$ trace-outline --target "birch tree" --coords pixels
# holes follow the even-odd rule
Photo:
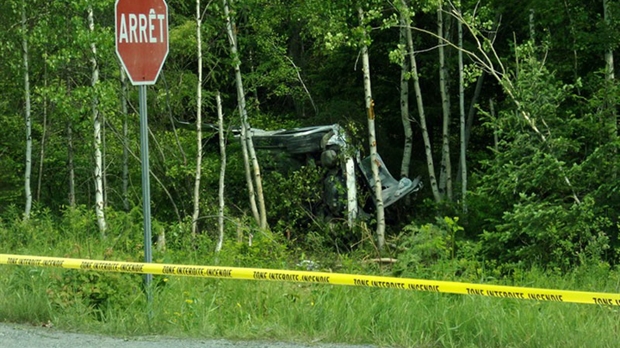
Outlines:
[[[452,199],[452,187],[450,149],[449,139],[450,111],[450,101],[448,89],[448,82],[447,69],[445,61],[445,51],[444,53],[445,42],[444,35],[443,2],[439,1],[437,12],[437,29],[438,41],[439,63],[439,81],[442,104],[442,110],[443,114],[442,123],[442,154],[441,165],[440,184],[439,189],[450,202]]]
[[[200,186],[201,178],[202,156],[202,88],[203,76],[202,67],[203,63],[202,54],[202,47],[201,24],[202,22],[200,0],[196,0],[196,27],[197,49],[198,74],[196,96],[197,103],[196,118],[197,147],[196,160],[196,167],[194,189],[194,202],[192,222],[192,238],[195,238],[198,231],[198,221],[200,209]]]
[[[413,138],[413,134],[409,109],[409,65],[403,56],[401,63],[400,88],[400,101],[401,117],[404,133],[404,141],[403,154],[401,163],[400,176],[403,177],[409,177],[410,165],[412,152]],[[404,11],[400,11],[399,16],[399,22],[400,26],[399,31],[399,41],[400,47],[404,50],[407,45],[407,32],[406,34],[407,19]]]
[[[607,81],[608,89],[613,85],[615,79],[614,62],[614,58],[613,49],[610,44],[605,53],[605,80]],[[612,125],[613,135],[617,135],[617,118],[615,110],[616,106],[614,100],[608,100],[607,102],[608,106],[607,107],[611,113],[611,117],[610,124]],[[612,15],[611,10],[609,7],[610,0],[603,0],[604,20],[607,27],[612,27]],[[608,90],[607,95],[612,95]]]
[[[107,227],[104,212],[103,164],[102,153],[102,123],[98,105],[99,103],[97,92],[97,86],[99,79],[99,69],[97,61],[97,50],[94,38],[94,34],[95,30],[93,8],[91,2],[88,5],[88,25],[90,33],[92,36],[90,45],[91,53],[90,59],[92,72],[91,79],[92,95],[92,115],[94,134],[94,147],[95,167],[94,171],[95,191],[95,209],[99,231],[102,237],[105,237]]]
[[[461,188],[461,203],[463,212],[467,212],[466,196],[467,194],[467,173],[466,150],[466,130],[465,107],[465,91],[463,55],[462,48],[463,50],[463,33],[462,22],[457,22],[458,38],[458,62],[459,84],[459,103],[460,147],[460,166]],[[459,13],[460,11],[460,5],[459,7]]]
[[[425,149],[427,167],[429,175],[429,180],[434,199],[436,202],[440,202],[442,198],[440,194],[435,173],[434,163],[432,155],[432,147],[428,131],[422,94],[420,85],[414,46],[413,41],[411,18],[411,13],[408,6],[407,0],[401,0],[400,4],[401,6],[399,10],[405,13],[406,26],[407,50],[410,62],[411,76],[414,87],[415,96],[418,109],[420,128],[422,133]]]
[[[226,28],[232,56],[234,60],[234,66],[237,91],[238,107],[241,119],[241,125],[242,149],[246,171],[246,178],[250,175],[249,167],[251,162],[254,181],[256,188],[256,200],[258,203],[258,211],[255,208],[256,203],[252,203],[254,196],[251,183],[252,179],[248,180],[248,187],[250,191],[250,200],[255,218],[258,217],[257,221],[262,229],[266,229],[267,225],[266,212],[260,168],[253,144],[251,128],[248,119],[243,82],[240,67],[240,60],[237,47],[237,41],[235,31],[233,30],[234,24],[230,14],[229,1],[223,0],[224,9],[226,20]]]
[[[605,76],[608,81],[612,81],[615,79],[614,64],[614,59],[613,50],[610,46],[605,52],[606,72]],[[603,0],[604,18],[605,23],[608,27],[612,25],[612,14],[609,5],[610,0]]]
[[[364,11],[360,6],[358,9],[359,20],[362,31],[361,56],[362,54],[365,103],[367,114],[369,150],[371,158],[371,166],[374,184],[374,195],[377,212],[377,223],[376,232],[378,247],[381,251],[384,247],[385,241],[385,216],[382,195],[382,184],[379,174],[377,146],[376,138],[375,123],[374,101],[372,98],[372,89],[370,77],[370,62],[369,58],[368,47],[371,41],[366,28],[367,24],[365,18]]]
[[[514,74],[517,78],[516,82],[510,79],[507,69],[489,39],[481,36],[479,30],[471,23],[464,19],[462,15],[455,11],[452,13],[468,30],[472,35],[475,45],[477,53],[463,49],[462,50],[496,80],[516,108],[517,113],[542,143],[548,144],[551,131],[545,120],[539,116],[539,123],[525,105],[518,95],[519,90],[517,84],[519,74],[517,70]],[[557,157],[553,156],[553,159],[558,167],[559,172],[567,186],[572,191],[572,197],[577,204],[581,202],[564,168],[564,165]],[[417,28],[417,30],[433,35],[433,34],[425,30]],[[455,47],[455,45],[447,41],[445,43]],[[540,126],[544,127],[542,132]]]
[[[25,109],[24,111],[26,131],[26,155],[25,153],[26,162],[24,178],[25,196],[25,205],[24,218],[29,219],[31,211],[32,205],[31,178],[32,164],[32,131],[31,108],[31,94],[30,89],[29,66],[28,44],[27,35],[28,35],[26,17],[26,1],[22,0],[21,16],[23,64],[24,90],[24,95]]]
[[[218,195],[219,199],[218,220],[218,239],[215,251],[217,252],[221,251],[224,235],[224,226],[225,190],[225,177],[227,160],[226,157],[226,151],[223,119],[222,104],[220,93],[217,91],[216,98],[218,121],[218,130],[220,154],[220,167],[219,184]]]

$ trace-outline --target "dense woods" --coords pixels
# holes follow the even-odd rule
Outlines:
[[[614,72],[614,53],[620,42],[618,19],[620,7],[614,0],[442,1],[389,1],[261,0],[169,1],[170,52],[156,86],[148,87],[152,213],[157,236],[174,248],[177,239],[200,236],[246,241],[254,230],[269,231],[292,245],[342,251],[353,248],[371,231],[380,250],[396,253],[433,238],[449,257],[484,260],[508,267],[534,265],[564,269],[592,260],[618,262],[620,202],[618,112],[616,102],[620,94]],[[107,219],[122,214],[135,217],[137,237],[142,206],[137,88],[129,86],[114,50],[114,0],[7,0],[0,3],[0,213],[3,220],[28,220],[42,214],[58,217],[76,209],[92,215],[92,233],[111,237],[120,229]],[[251,128],[270,130],[339,123],[364,157],[380,155],[395,178],[422,176],[424,189],[384,209],[380,184],[359,191],[359,204],[368,212],[350,227],[345,219],[321,220],[322,169],[307,165],[292,173],[278,168],[275,154],[254,149]],[[241,129],[241,137],[233,137],[232,129]]]

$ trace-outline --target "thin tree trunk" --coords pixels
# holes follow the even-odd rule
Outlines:
[[[68,110],[65,116],[67,119],[66,126],[67,148],[67,159],[68,181],[68,206],[72,209],[76,208],[75,182],[74,149],[73,130],[72,111]],[[71,79],[71,65],[69,65],[64,72],[65,76],[64,75],[66,86],[66,98],[70,100],[72,98],[71,93],[72,86]],[[71,16],[70,11],[66,11],[64,21],[65,19],[65,38],[70,38],[72,34],[70,26],[70,18]]]
[[[606,68],[606,72],[605,76],[608,81],[612,81],[615,79],[614,64],[614,59],[613,50],[611,47],[606,50],[605,55]],[[604,12],[604,18],[605,22],[609,27],[611,24],[612,16],[611,12],[609,8],[609,0],[603,0]]]
[[[409,82],[407,77],[409,70],[409,65],[406,59],[403,59],[401,66],[400,89],[400,98],[401,120],[403,125],[404,135],[404,143],[403,154],[401,164],[400,177],[409,177],[410,166],[412,151],[413,135],[409,111]],[[404,14],[401,10],[400,17],[400,44],[404,47],[406,47],[406,30],[407,22]]]
[[[458,55],[459,77],[459,101],[460,123],[460,156],[461,190],[461,196],[462,210],[465,214],[467,211],[467,179],[466,146],[466,132],[465,105],[464,98],[465,100],[464,89],[464,73],[463,54],[462,50],[463,46],[463,35],[462,24],[459,20],[457,24],[458,32],[458,48],[459,46]],[[459,13],[461,8],[459,5]]]
[[[94,131],[95,168],[94,172],[95,188],[95,208],[99,230],[101,237],[105,237],[107,227],[104,212],[103,164],[102,153],[102,134],[101,130],[102,126],[101,115],[99,111],[98,104],[99,103],[96,89],[99,78],[99,70],[96,57],[97,50],[93,39],[90,45],[92,55],[90,59],[92,67],[92,72],[91,83],[93,96],[92,103],[92,107]],[[92,5],[88,4],[88,22],[90,33],[94,35],[94,17]]]
[[[606,62],[605,78],[608,84],[608,88],[612,86],[615,79],[614,62],[613,48],[609,46],[605,52],[605,64]],[[611,95],[611,93],[608,93],[607,107],[611,114],[610,116],[611,120],[612,132],[612,136],[616,136],[618,132],[617,129],[617,116],[615,110],[616,107],[614,99]],[[610,0],[603,0],[604,16],[604,20],[607,26],[612,26],[612,14],[609,8],[609,4]]]
[[[254,188],[254,184],[252,178],[252,174],[248,152],[248,146],[246,140],[247,136],[246,135],[247,129],[245,126],[243,119],[243,114],[241,111],[241,99],[238,94],[238,103],[240,112],[241,126],[241,130],[240,139],[242,151],[242,156],[244,160],[245,177],[248,188],[248,193],[250,202],[250,206],[253,216],[255,219],[256,223],[260,225],[261,219],[256,201],[256,196]],[[226,22],[229,42],[231,46],[231,51],[236,52],[236,39],[233,33],[233,25],[231,20],[227,1],[224,0],[224,8],[227,24]],[[238,57],[234,58],[238,60]]]
[[[260,215],[256,201],[256,195],[252,178],[252,171],[249,158],[248,151],[248,146],[246,140],[246,135],[247,131],[246,127],[242,123],[241,128],[240,140],[242,151],[242,156],[244,160],[244,167],[245,173],[246,183],[248,187],[248,192],[250,203],[250,207],[254,218],[256,223],[260,225],[261,221]]]
[[[253,88],[254,100],[254,106],[258,112],[260,109],[260,101],[257,88]],[[256,74],[255,73],[255,67],[253,59],[253,53],[251,49],[249,52],[249,56],[250,70],[252,75]]]
[[[203,61],[202,60],[201,25],[201,17],[200,0],[196,0],[196,23],[197,45],[198,74],[197,91],[197,103],[196,120],[197,142],[196,167],[194,191],[194,205],[192,223],[192,238],[195,238],[198,231],[198,221],[200,209],[200,185],[201,177],[202,155],[202,84],[203,75],[202,70]]]
[[[171,105],[170,100],[170,90],[165,77],[165,74],[162,70],[161,75],[163,81],[166,93],[166,104],[171,125],[175,137],[175,141],[177,145],[179,152],[183,159],[183,165],[186,166],[187,164],[187,158],[182,145],[180,141],[176,125],[175,124],[175,119],[172,113]]]
[[[366,43],[368,35],[365,29],[364,17],[364,13],[361,7],[358,7],[358,12],[360,23],[360,27],[364,29],[363,36],[362,53],[365,102],[368,118],[368,133],[369,147],[371,159],[371,167],[373,175],[374,185],[374,191],[377,213],[377,225],[376,232],[379,251],[383,249],[385,244],[385,216],[382,195],[382,183],[379,175],[377,147],[375,127],[375,122],[374,101],[372,98],[372,90],[370,76],[370,66],[368,48]]]
[[[480,96],[486,74],[487,73],[483,70],[477,80],[476,86],[472,97],[470,103],[468,110],[466,121],[465,130],[465,153],[467,150],[473,125],[474,118],[476,114],[476,104]],[[494,42],[497,30],[500,20],[499,14],[495,19],[493,29],[489,36],[489,40],[491,43]],[[457,182],[460,182],[462,179],[462,174],[463,169],[459,161],[459,168],[457,172]],[[462,31],[462,15],[463,14],[459,13],[459,21]]]
[[[69,186],[69,190],[68,199],[69,207],[75,208],[76,204],[75,191],[75,179],[74,156],[74,151],[73,136],[72,125],[71,121],[67,121],[67,149],[68,163],[67,163],[69,174],[68,182]]]
[[[37,186],[36,201],[40,201],[42,186],[42,181],[44,166],[45,154],[45,150],[47,134],[48,130],[47,129],[47,108],[44,104],[43,116],[42,131],[40,148],[39,159],[38,177],[37,182]]]
[[[26,4],[25,0],[22,0],[21,22],[22,30],[23,67],[24,81],[25,113],[26,139],[26,165],[24,178],[25,196],[25,205],[24,218],[29,219],[31,211],[32,205],[31,179],[32,163],[32,137],[31,114],[30,86],[29,75],[29,63],[26,19]]]
[[[481,75],[478,77],[474,93],[470,102],[466,119],[464,140],[465,152],[466,152],[468,147],[471,131],[473,124],[474,117],[476,113],[476,104],[480,96],[481,91],[484,80],[485,72],[481,72]],[[462,182],[462,171],[461,164],[459,161],[459,167],[457,173],[456,182]]]
[[[123,148],[122,169],[122,191],[123,207],[126,212],[130,211],[129,202],[129,195],[128,191],[129,183],[129,173],[128,164],[129,158],[128,149],[129,145],[128,136],[128,109],[127,105],[128,89],[127,77],[123,67],[120,67],[121,87],[121,105],[123,118],[122,139]]]
[[[573,7],[565,0],[564,2],[566,14],[568,18],[568,22],[569,30],[571,37],[572,41],[573,59],[573,72],[574,80],[577,81],[579,77],[579,62],[577,38],[578,34],[577,33],[576,26],[572,18],[571,11]],[[581,95],[579,84],[577,84],[577,91],[578,95]]]
[[[535,19],[535,13],[534,9],[530,9],[529,16],[529,27],[530,41],[531,39],[532,43],[535,43],[535,22],[534,17]]]
[[[497,152],[499,150],[498,145],[499,140],[498,139],[498,131],[497,120],[494,107],[494,101],[491,97],[489,100],[490,114],[494,122],[493,138],[494,140],[494,150]]]
[[[450,111],[450,103],[448,90],[447,71],[445,62],[444,37],[443,14],[443,5],[441,0],[437,12],[438,29],[437,27],[438,37],[439,65],[440,89],[442,104],[443,117],[442,128],[442,155],[441,166],[440,183],[439,187],[441,192],[443,191],[444,197],[452,202],[452,180],[449,137]]]
[[[224,214],[225,202],[224,198],[226,165],[226,151],[223,120],[222,103],[220,93],[217,91],[216,98],[218,121],[219,144],[221,160],[218,195],[219,199],[218,220],[218,239],[215,251],[217,252],[221,251],[224,237]]]
[[[154,178],[162,190],[168,198],[171,206],[176,216],[179,223],[182,221],[181,215],[178,207],[174,200],[173,196],[163,183],[151,167],[149,170],[149,175]],[[117,138],[117,139],[122,140],[122,136],[120,132],[115,128],[113,124],[107,123],[107,125],[113,132]],[[128,154],[133,158],[139,163],[142,159],[127,146]],[[153,136],[149,128],[149,133],[152,138]]]
[[[408,51],[409,55],[411,72],[420,121],[420,126],[424,142],[427,162],[427,166],[429,174],[429,179],[433,196],[436,202],[440,202],[441,199],[435,174],[434,164],[432,154],[432,148],[427,127],[423,101],[415,57],[412,33],[410,15],[408,11],[408,5],[406,0],[401,0],[402,7],[401,11],[405,11],[407,24],[406,23],[407,43]]]
[[[102,176],[103,198],[103,203],[104,211],[107,206],[108,190],[107,179],[107,175],[106,150],[106,128],[105,126],[106,122],[105,113],[100,113],[101,133],[101,144],[102,172],[101,170]]]
[[[262,229],[267,229],[266,209],[265,205],[260,167],[253,144],[251,128],[248,119],[243,84],[240,67],[240,61],[237,48],[236,36],[233,30],[233,23],[230,14],[227,0],[223,0],[225,14],[227,22],[227,31],[232,55],[235,61],[234,65],[235,71],[238,100],[238,106],[241,117],[241,125],[245,130],[245,138],[242,140],[246,143],[247,149],[247,154],[251,163],[254,176],[254,182],[256,186],[256,198],[258,202],[258,206],[259,224]]]
[[[474,119],[476,111],[476,103],[480,95],[486,74],[487,73],[483,70],[477,80],[475,89],[474,94],[470,103],[468,113],[466,126],[465,145],[467,149],[469,142]],[[498,14],[494,20],[493,28],[489,36],[489,42],[492,43],[496,40],[495,39],[501,18],[501,15]],[[462,26],[463,22],[460,19],[462,16],[459,12],[459,22]]]
[[[45,149],[47,134],[47,128],[48,102],[46,95],[43,99],[43,116],[42,129],[40,149],[39,158],[39,167],[38,172],[37,187],[36,200],[40,201],[41,192],[42,184],[42,179],[44,167]],[[46,90],[48,86],[47,65],[47,61],[44,64],[44,86]]]
[[[482,56],[482,58],[475,55],[469,55],[473,58],[480,64],[484,66],[487,71],[497,81],[504,91],[516,106],[516,110],[540,139],[543,143],[547,143],[547,136],[541,132],[536,123],[535,119],[522,107],[521,102],[515,95],[516,91],[512,81],[503,77],[506,76],[506,70],[502,62],[492,44],[487,46],[494,58],[492,61],[478,36],[473,35],[478,51]],[[581,202],[564,170],[564,164],[554,157],[560,172],[569,188],[571,189],[573,198],[578,205]],[[541,122],[547,129],[549,135],[549,130],[543,118]],[[462,18],[458,18],[462,23],[467,24]],[[496,67],[493,61],[497,62],[498,67]],[[515,75],[518,77],[518,70]]]
[[[468,146],[472,128],[473,126],[474,117],[476,113],[476,104],[481,92],[484,81],[484,77],[487,74],[483,71],[479,77],[478,77],[474,93],[468,109],[466,124],[465,145],[467,149],[467,145]]]

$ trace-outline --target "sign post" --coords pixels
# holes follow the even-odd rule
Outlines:
[[[148,263],[152,262],[151,241],[151,224],[148,131],[147,102],[147,93],[146,86],[155,84],[160,73],[169,50],[168,37],[168,8],[165,0],[116,0],[115,7],[115,34],[116,52],[133,85],[139,86],[139,98],[142,178],[144,233],[144,261]],[[145,274],[145,285],[149,305],[152,301],[152,294],[151,290],[152,274]]]

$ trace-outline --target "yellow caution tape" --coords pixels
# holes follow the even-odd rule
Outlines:
[[[487,297],[520,299],[542,301],[592,304],[616,306],[620,306],[620,294],[519,287],[416,279],[376,276],[320,272],[208,266],[124,262],[64,258],[0,254],[0,264],[87,270],[144,274],[172,275],[198,277],[234,279],[261,280],[329,284],[409,290],[430,292],[488,296]]]

